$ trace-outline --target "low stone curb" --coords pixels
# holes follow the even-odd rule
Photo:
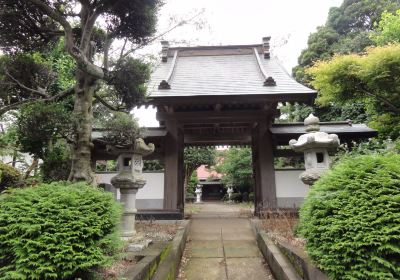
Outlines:
[[[121,279],[124,280],[131,280],[170,279],[175,279],[175,277],[185,245],[190,221],[181,221],[180,224],[182,228],[178,230],[173,240],[167,245],[158,253],[154,255],[145,256],[133,267],[128,270]],[[176,265],[176,270],[171,274],[173,266],[175,268]],[[167,278],[169,272],[173,278]],[[166,272],[164,275],[164,270]]]
[[[264,231],[260,230],[255,222],[252,219],[251,223],[253,230],[256,235],[257,241],[259,248],[266,260],[273,274],[277,280],[299,280],[303,279],[308,280],[329,280],[326,275],[310,263],[306,254],[295,248],[286,244],[279,243],[275,244],[267,235]],[[287,258],[291,258],[291,261]],[[294,262],[297,265],[293,265]]]
[[[178,230],[171,244],[169,245],[167,250],[162,258],[161,263],[158,268],[152,280],[175,280],[177,276],[180,262],[182,257],[186,242],[189,230],[189,227],[191,220],[186,220],[182,222],[183,229]]]

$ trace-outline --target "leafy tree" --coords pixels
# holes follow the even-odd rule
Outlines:
[[[135,143],[136,139],[140,137],[145,129],[139,127],[137,120],[130,115],[126,113],[120,112],[114,112],[109,114],[106,118],[101,121],[102,122],[101,126],[104,131],[104,135],[102,138],[104,141],[115,146],[122,146],[120,147],[133,146]]]
[[[184,149],[184,189],[186,190],[188,186],[189,181],[193,173],[196,169],[202,165],[206,165],[210,166],[215,164],[216,156],[216,152],[214,148],[203,148],[193,147],[189,147]]]
[[[312,87],[311,78],[306,69],[311,66],[317,61],[330,59],[335,54],[339,54],[362,53],[366,47],[374,45],[376,41],[371,39],[371,32],[376,28],[376,24],[380,18],[382,13],[386,11],[393,12],[400,8],[400,0],[345,0],[340,7],[334,7],[330,10],[327,21],[324,26],[318,27],[317,31],[309,36],[307,49],[303,50],[298,59],[298,65],[293,68],[293,75],[296,80],[305,85]],[[351,119],[356,122],[365,122],[370,120],[366,108],[362,102],[351,104],[340,104],[332,103],[327,106],[321,106],[317,104],[311,107],[304,105],[296,105],[305,109],[291,111],[291,113],[297,120],[303,120],[305,116],[300,112],[305,111],[313,111],[323,121],[331,121]],[[288,106],[287,111],[295,108]]]
[[[332,103],[343,104],[358,102],[365,102],[374,122],[370,123],[379,130],[384,127],[383,135],[395,138],[400,136],[399,124],[400,118],[400,81],[398,78],[400,74],[400,45],[389,45],[389,46],[369,48],[365,55],[339,55],[328,61],[321,61],[317,63],[307,71],[313,78],[312,85],[320,91],[316,103],[323,105],[328,105]]]
[[[73,124],[74,133],[72,155],[71,180],[93,182],[93,174],[90,166],[91,136],[93,117],[93,100],[95,99],[107,108],[128,110],[144,97],[145,89],[142,85],[148,78],[148,73],[141,62],[129,56],[137,46],[148,42],[155,30],[156,12],[159,6],[158,0],[77,0],[73,1],[55,0],[0,0],[0,30],[0,47],[6,54],[1,65],[0,78],[2,84],[10,88],[1,92],[2,112],[12,109],[36,99],[47,101],[55,101],[70,95],[74,95]],[[56,74],[38,53],[46,52],[61,39],[64,44],[65,55],[73,60],[74,67],[74,82],[72,86],[58,82],[59,87],[53,86]],[[116,48],[116,41],[125,41],[118,57],[111,54]],[[98,93],[105,86],[107,97]]]
[[[252,157],[251,148],[231,148],[225,152],[223,159],[217,168],[217,171],[223,174],[222,181],[226,186],[234,186],[238,188],[243,192],[249,192],[249,189],[251,189],[254,183],[253,180]]]
[[[382,13],[386,11],[393,12],[400,8],[400,0],[345,0],[340,7],[334,7],[330,9],[327,21],[325,25],[318,28],[316,32],[311,34],[308,40],[308,46],[301,54],[298,60],[298,65],[293,70],[293,74],[297,81],[308,84],[310,80],[305,72],[305,68],[313,65],[316,61],[329,59],[335,54],[361,53],[367,47],[375,44],[370,38],[370,33],[374,28],[375,24],[380,18]]]
[[[394,14],[388,12],[384,12],[380,21],[375,31],[371,36],[371,39],[378,45],[385,45],[389,43],[400,43],[400,10],[396,10],[398,11]]]

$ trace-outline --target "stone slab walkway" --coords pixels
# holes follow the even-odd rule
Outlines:
[[[193,215],[188,240],[186,246],[185,257],[189,260],[182,267],[182,279],[193,280],[241,280],[239,279],[251,280],[274,279],[257,246],[255,238],[248,219],[240,217],[243,213],[240,207],[235,205],[228,205],[220,203],[205,203],[200,205],[200,209],[199,213]]]

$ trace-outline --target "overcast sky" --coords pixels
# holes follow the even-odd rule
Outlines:
[[[162,38],[171,41],[186,41],[181,44],[200,45],[221,45],[252,44],[261,43],[261,38],[265,36],[272,36],[272,55],[277,57],[290,74],[292,69],[297,63],[297,59],[302,49],[306,48],[308,35],[315,31],[317,27],[325,23],[330,7],[339,6],[343,0],[249,0],[245,1],[235,0],[166,0],[165,5],[161,8],[158,25],[158,34],[168,29],[171,23],[171,18],[187,18],[198,13],[204,9],[204,12],[194,21],[203,23],[200,29],[193,24],[179,27]],[[143,126],[158,126],[154,109],[140,109],[134,111],[135,117],[139,118],[139,123]],[[142,52],[153,52],[162,48],[158,44],[150,48],[142,50]]]

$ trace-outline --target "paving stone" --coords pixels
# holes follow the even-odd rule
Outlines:
[[[228,280],[256,280],[273,279],[270,273],[266,269],[263,258],[227,258],[226,262],[227,264]]]
[[[240,217],[240,208],[236,205],[228,205],[220,203],[205,203],[200,205],[200,212],[193,215],[186,247],[186,251],[188,262],[184,265],[183,272],[185,280],[225,280],[229,279],[236,280],[242,279],[247,280],[258,279],[256,280],[274,279],[268,269],[263,263],[263,258],[256,243],[256,239],[248,219]]]
[[[220,240],[206,240],[202,241],[198,240],[194,240],[192,241],[191,241],[186,245],[188,249],[188,254],[190,257],[207,258],[214,258],[223,257],[223,251],[222,244]]]
[[[231,257],[239,257],[244,258],[259,257],[260,253],[257,245],[253,239],[253,241],[243,240],[224,240],[223,245],[224,243],[224,248],[226,257],[230,258]]]
[[[223,258],[192,258],[188,264],[185,269],[185,273],[186,279],[191,280],[226,280],[225,262]]]

